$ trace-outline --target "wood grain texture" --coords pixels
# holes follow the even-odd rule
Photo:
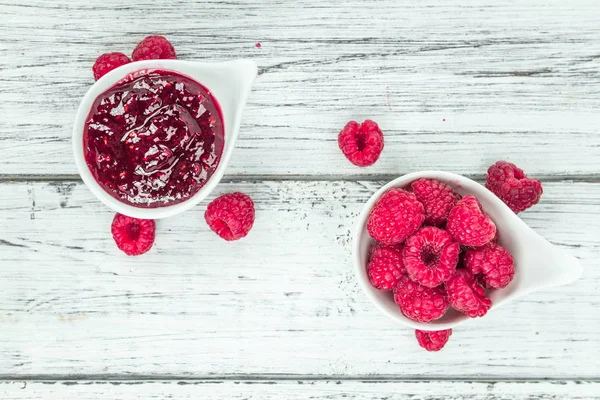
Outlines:
[[[596,0],[454,1],[423,0],[322,2],[317,0],[185,1],[58,0],[0,1],[0,179],[38,175],[53,182],[0,182],[0,371],[0,398],[10,400],[39,399],[344,399],[598,399],[600,324],[600,182],[600,114],[600,7]],[[112,216],[80,183],[57,178],[76,174],[71,152],[71,127],[79,101],[92,82],[90,67],[100,52],[129,51],[147,34],[163,34],[173,41],[181,59],[217,61],[243,57],[256,60],[260,71],[244,117],[239,141],[225,180],[213,195],[239,190],[251,194],[257,205],[257,223],[249,236],[238,243],[224,243],[208,230],[202,218],[205,203],[182,216],[159,222],[156,246],[146,257],[127,258],[116,249],[108,231]],[[414,170],[441,169],[479,177],[496,159],[514,160],[531,175],[549,179],[542,204],[523,214],[523,219],[546,238],[579,257],[587,268],[579,283],[531,295],[458,329],[443,352],[431,355],[417,347],[413,331],[393,323],[375,309],[359,290],[350,261],[351,230],[364,201],[385,182],[378,180]],[[354,168],[337,150],[337,133],[349,119],[376,119],[385,132],[386,147],[379,163],[368,169]]]
[[[430,354],[417,347],[413,331],[394,323],[375,309],[359,289],[353,274],[350,258],[351,230],[365,200],[385,182],[331,182],[261,181],[219,185],[215,195],[236,190],[246,192],[256,201],[257,220],[248,238],[227,244],[207,229],[202,217],[205,203],[178,217],[159,221],[156,245],[147,255],[129,259],[117,250],[109,233],[113,213],[99,203],[85,187],[76,182],[34,183],[5,183],[0,186],[0,242],[2,295],[0,299],[0,374],[17,378],[37,376],[106,376],[219,377],[235,375],[292,374],[306,376],[388,376],[433,379],[437,378],[572,379],[599,377],[600,342],[600,294],[600,184],[563,182],[546,184],[542,204],[522,214],[523,219],[542,235],[581,259],[586,268],[583,279],[572,285],[536,293],[458,328],[443,352]]]
[[[507,400],[511,399],[526,400],[558,399],[565,400],[591,400],[600,398],[600,384],[596,382],[575,382],[553,381],[531,382],[477,382],[431,381],[420,382],[404,381],[279,381],[275,380],[261,381],[236,380],[232,381],[155,381],[151,382],[137,381],[104,381],[20,382],[0,382],[0,391],[4,400],[96,400],[103,399],[120,400],[185,399],[238,400],[279,399],[299,400],[311,399],[334,400],[348,399],[353,400],[387,400],[391,399],[406,400]]]
[[[490,2],[484,0],[454,1],[350,1],[325,3],[319,0],[285,1],[140,1],[125,4],[120,0],[32,1],[7,0],[0,2],[0,170],[2,174],[76,174],[69,141],[78,102],[92,82],[91,65],[100,52],[130,51],[144,35],[161,33],[173,40],[181,59],[214,61],[243,57],[253,58],[261,70],[244,117],[239,144],[228,170],[228,175],[307,175],[390,174],[427,169],[443,169],[465,174],[483,174],[487,166],[498,159],[512,159],[534,176],[598,176],[597,160],[600,156],[600,14],[597,0],[546,0]],[[386,147],[378,164],[366,170],[353,167],[337,149],[337,133],[349,119],[375,118],[386,132]]]

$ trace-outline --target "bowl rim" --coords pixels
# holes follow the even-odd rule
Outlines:
[[[170,217],[184,212],[195,206],[209,195],[220,182],[229,163],[239,131],[241,112],[245,106],[252,82],[256,74],[256,65],[253,61],[245,59],[240,59],[231,61],[217,62],[201,62],[182,60],[147,60],[132,62],[119,67],[107,73],[91,85],[79,103],[73,127],[72,138],[73,153],[78,172],[85,185],[101,202],[114,211],[132,217],[144,219],[158,219]],[[219,107],[223,121],[225,136],[223,149],[219,163],[212,175],[197,193],[180,203],[164,206],[149,208],[136,207],[125,203],[114,197],[100,186],[92,174],[85,160],[83,145],[84,126],[94,101],[102,93],[130,74],[150,69],[156,69],[172,71],[199,82],[210,92]],[[252,76],[247,92],[239,100],[237,109],[226,108],[225,101],[211,90],[211,85],[206,83],[191,75],[189,70],[195,68],[221,68],[227,66],[237,67],[239,63],[239,68],[247,68]],[[230,119],[233,123],[227,125],[225,121]],[[231,118],[226,117],[231,114]]]

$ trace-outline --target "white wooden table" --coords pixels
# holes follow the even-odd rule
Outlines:
[[[0,8],[0,399],[39,399],[427,399],[600,398],[600,4],[595,0],[487,1],[483,0],[295,1],[244,1],[2,0]],[[155,248],[145,256],[130,259],[116,249],[109,231],[113,213],[97,201],[79,180],[71,153],[70,134],[77,104],[93,80],[90,67],[100,52],[130,51],[142,37],[155,33],[167,35],[183,60],[222,60],[247,57],[257,61],[260,72],[246,110],[238,144],[226,176],[214,195],[236,190],[249,194],[257,204],[255,227],[246,239],[228,244],[209,231],[202,217],[206,202],[182,216],[159,221]],[[587,269],[578,283],[532,295],[457,330],[441,353],[427,353],[417,346],[413,331],[394,324],[372,306],[358,288],[350,262],[350,233],[364,200],[389,179],[414,170],[442,169],[481,179],[488,165],[499,159],[512,160],[545,184],[543,202],[521,217],[546,238],[580,258]],[[364,169],[353,167],[337,149],[337,132],[349,119],[376,119],[385,132],[385,150],[377,165]]]

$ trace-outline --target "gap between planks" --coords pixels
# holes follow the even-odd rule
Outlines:
[[[263,384],[282,382],[293,382],[322,381],[375,383],[380,382],[408,383],[431,382],[435,381],[444,382],[481,383],[529,383],[550,382],[558,384],[566,384],[567,382],[580,383],[586,382],[591,383],[600,383],[600,377],[572,378],[563,379],[559,377],[534,377],[524,378],[472,377],[422,376],[411,377],[390,375],[357,375],[353,376],[337,375],[305,375],[267,374],[253,375],[253,374],[209,376],[151,375],[117,375],[113,374],[99,375],[58,375],[44,374],[42,375],[0,375],[0,382],[22,381],[27,382],[74,382],[116,382],[124,384],[139,384],[149,382],[181,382],[181,384],[200,382],[212,382],[216,383],[228,381]]]
[[[390,181],[404,174],[384,174],[362,175],[338,175],[334,174],[322,175],[257,175],[249,174],[247,175],[236,175],[224,176],[221,180],[222,183],[261,181],[324,181],[328,182],[339,181]],[[81,178],[77,175],[6,175],[0,174],[0,183],[39,182],[82,182]],[[600,174],[595,174],[591,175],[554,175],[530,176],[533,178],[539,180],[543,183],[558,182],[563,182],[600,183]],[[466,174],[465,177],[480,182],[485,181],[485,174]]]

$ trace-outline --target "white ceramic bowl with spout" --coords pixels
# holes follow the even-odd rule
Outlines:
[[[240,60],[218,63],[208,63],[177,60],[146,60],[127,64],[109,72],[92,85],[82,100],[77,112],[73,133],[73,150],[78,171],[83,181],[96,197],[113,210],[122,214],[137,218],[154,219],[169,217],[186,211],[208,196],[220,181],[229,162],[237,139],[243,110],[250,92],[253,81],[257,74],[257,65],[252,60]],[[205,86],[220,106],[224,128],[224,146],[220,161],[212,176],[200,190],[188,199],[177,204],[153,208],[136,207],[122,202],[107,193],[97,182],[88,167],[84,156],[83,139],[85,123],[95,99],[118,82],[134,72],[153,69],[171,71],[190,77]]]
[[[493,303],[490,312],[529,293],[551,287],[572,283],[581,277],[583,270],[579,260],[553,245],[536,233],[528,226],[496,196],[483,186],[463,176],[443,171],[422,171],[401,176],[381,188],[368,200],[358,220],[353,240],[353,259],[355,272],[361,287],[369,299],[384,313],[396,321],[412,328],[424,330],[439,330],[453,328],[459,324],[472,319],[450,308],[442,318],[428,323],[420,323],[404,316],[394,301],[392,292],[378,290],[371,285],[367,273],[370,248],[375,242],[370,236],[366,227],[369,214],[376,200],[390,188],[408,188],[411,182],[420,178],[436,179],[447,184],[463,196],[469,194],[477,197],[483,209],[496,224],[499,234],[499,243],[512,254],[515,264],[515,274],[513,280],[506,288],[490,291],[490,297]]]

